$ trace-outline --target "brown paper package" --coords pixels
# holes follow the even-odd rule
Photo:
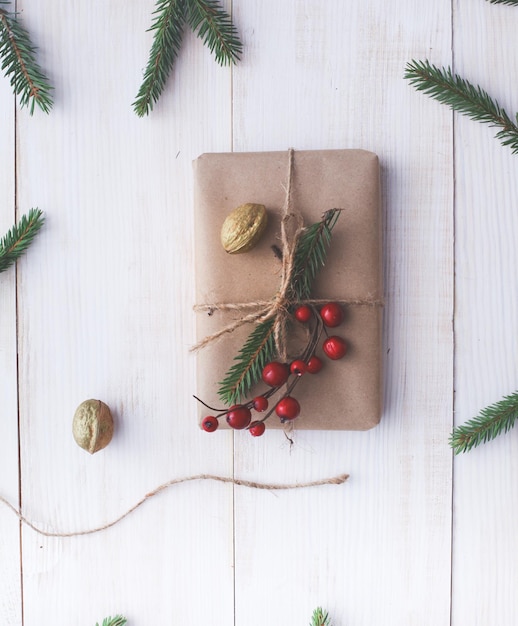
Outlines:
[[[202,154],[194,163],[195,241],[196,304],[235,303],[271,300],[279,287],[280,262],[272,250],[272,244],[279,245],[280,220],[286,197],[289,156],[287,152]],[[295,151],[292,172],[291,206],[301,212],[306,226],[318,221],[326,210],[334,208],[343,209],[334,229],[325,267],[319,273],[314,283],[312,297],[331,301],[382,300],[382,245],[380,203],[379,164],[376,154],[361,150],[325,150],[321,151]],[[292,393],[301,404],[301,415],[292,423],[296,429],[325,430],[367,430],[380,422],[382,408],[381,305],[344,305],[345,317],[343,324],[328,333],[343,336],[348,344],[348,354],[340,361],[331,361],[317,351],[324,361],[324,367],[317,375],[305,374]],[[248,324],[197,351],[197,395],[212,407],[224,407],[217,393],[218,386],[252,329]],[[247,253],[231,255],[225,252],[220,242],[221,227],[226,215],[243,203],[265,204],[269,218],[267,228],[258,245]],[[216,311],[210,315],[206,312],[195,312],[197,340],[212,334],[241,316],[238,312]],[[274,413],[266,421],[267,428],[285,428]],[[261,381],[247,400],[267,389]],[[213,412],[199,404],[199,420]],[[227,426],[224,418],[220,418],[220,427]],[[253,419],[260,419],[263,414],[254,413]]]

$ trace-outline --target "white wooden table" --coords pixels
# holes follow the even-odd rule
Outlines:
[[[402,77],[409,60],[430,58],[486,88],[511,114],[518,110],[516,37],[518,8],[494,5],[484,0],[347,0],[234,0],[231,7],[246,50],[235,69],[218,67],[201,41],[188,33],[167,92],[148,118],[138,119],[131,108],[149,52],[152,0],[17,1],[55,88],[55,106],[50,116],[18,109],[6,80],[0,79],[0,234],[33,205],[45,211],[46,225],[18,267],[0,275],[0,493],[43,529],[75,531],[111,521],[163,481],[202,472],[268,482],[300,482],[350,472],[346,485],[273,493],[205,481],[186,483],[161,493],[113,528],[87,537],[47,538],[22,525],[9,509],[0,506],[0,625],[5,626],[92,626],[109,614],[124,613],[130,626],[177,624],[227,626],[306,625],[315,606],[327,607],[336,626],[509,626],[518,624],[517,434],[513,432],[455,459],[447,443],[451,428],[518,387],[517,202],[518,157],[495,141],[493,130],[452,114],[447,108],[414,91]],[[368,432],[296,432],[292,448],[279,430],[254,440],[246,433],[203,434],[196,425],[194,358],[187,352],[194,339],[192,160],[203,152],[289,149],[364,148],[378,153],[382,166],[385,249],[385,410],[380,426]],[[107,402],[116,417],[116,434],[108,448],[92,457],[76,446],[70,432],[75,406],[91,396]]]

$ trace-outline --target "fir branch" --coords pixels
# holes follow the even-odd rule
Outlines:
[[[38,209],[31,209],[27,215],[22,216],[18,224],[14,226],[0,241],[0,273],[9,268],[26,250],[43,224],[44,220],[42,212]]]
[[[217,62],[222,65],[233,64],[238,61],[242,52],[242,46],[231,18],[219,5],[218,0],[187,0],[187,21],[193,30],[204,42],[215,56]]]
[[[136,113],[141,117],[150,112],[164,90],[166,82],[180,49],[184,25],[186,21],[215,55],[216,61],[222,65],[235,63],[239,60],[242,50],[242,45],[230,17],[219,5],[218,0],[157,0],[155,12],[156,17],[150,29],[155,32],[153,42],[143,80],[133,106]]]
[[[235,358],[234,362],[219,385],[218,396],[228,407],[236,404],[261,377],[262,370],[266,364],[273,359],[275,354],[274,329],[273,320],[268,320],[257,325],[255,329],[251,332],[247,340]]]
[[[448,105],[451,109],[478,121],[500,129],[496,135],[504,146],[509,146],[513,153],[518,153],[518,127],[509,117],[505,110],[481,88],[473,85],[458,75],[452,73],[451,69],[438,68],[427,61],[413,61],[407,64],[404,77],[409,80],[412,86],[444,104]]]
[[[312,617],[312,620],[309,626],[331,626],[330,618],[327,612],[324,612],[322,608],[319,607],[314,610]]]
[[[474,447],[487,442],[508,431],[513,428],[518,417],[518,391],[513,394],[505,397],[494,404],[484,408],[479,415],[460,426],[454,429],[449,441],[450,445],[456,454],[470,451]]]
[[[267,363],[276,357],[276,353],[274,337],[274,319],[261,323],[251,332],[247,340],[235,358],[234,362],[219,385],[218,395],[222,401],[229,405],[237,404],[261,377],[262,370]],[[323,215],[322,220],[305,229],[300,237],[295,251],[294,268],[289,293],[289,298],[295,301],[307,300],[310,296],[312,284],[319,269],[324,266],[331,237],[331,232],[340,214],[340,209],[333,209],[328,211]]]
[[[294,263],[294,269],[292,283],[292,295],[298,300],[305,300],[309,298],[311,293],[312,284],[318,272],[325,264],[328,249],[331,239],[331,232],[340,214],[340,209],[333,209],[326,212],[323,216],[321,221],[308,227],[301,236],[296,249]]]
[[[103,626],[124,626],[127,622],[126,618],[120,615],[118,615],[114,617],[108,617],[103,620],[102,625]],[[99,626],[98,622],[95,626]]]
[[[20,23],[17,15],[0,7],[0,57],[2,61],[1,69],[8,78],[16,96],[20,96],[20,106],[28,106],[32,116],[36,103],[45,114],[50,112],[53,102],[51,94],[52,88],[49,84],[48,79],[37,62],[35,53],[36,49],[31,42],[29,34]],[[0,5],[10,4],[5,0],[0,0]]]
[[[144,73],[143,81],[140,87],[135,101],[133,105],[135,112],[141,117],[150,112],[163,91],[167,80],[180,49],[184,26],[185,0],[157,0],[156,8],[153,14],[156,16],[149,30],[155,32],[147,66]]]

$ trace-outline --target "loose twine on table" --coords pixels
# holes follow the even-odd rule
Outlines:
[[[186,482],[197,480],[209,480],[257,489],[268,490],[289,490],[326,485],[341,485],[349,478],[349,474],[342,474],[335,477],[302,483],[284,484],[268,484],[239,479],[208,474],[198,474],[192,476],[170,480],[162,484],[147,494],[120,516],[108,523],[89,529],[78,531],[67,532],[47,531],[39,527],[28,519],[4,497],[0,496],[0,501],[18,517],[18,520],[40,535],[47,537],[57,537],[61,538],[72,537],[94,534],[110,528],[118,523],[128,516],[147,501],[170,487]]]
[[[294,149],[290,148],[288,152],[288,168],[285,200],[282,215],[280,230],[280,240],[282,248],[282,260],[280,286],[274,298],[268,301],[257,301],[237,303],[212,303],[195,305],[194,310],[198,312],[208,312],[211,316],[214,311],[239,311],[243,313],[249,310],[254,311],[228,324],[218,331],[204,338],[192,347],[190,351],[197,351],[246,324],[253,323],[258,324],[274,318],[273,333],[276,348],[279,358],[283,361],[287,361],[287,328],[290,314],[289,310],[294,301],[290,298],[291,285],[294,269],[295,254],[299,238],[305,229],[303,219],[299,210],[292,205],[292,187],[294,167]],[[343,305],[366,306],[378,307],[383,305],[383,300],[368,297],[357,299],[344,299],[335,301]],[[314,299],[308,299],[303,303],[317,306],[321,304],[326,304],[330,300]]]

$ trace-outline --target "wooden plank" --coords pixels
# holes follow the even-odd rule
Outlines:
[[[306,624],[314,606],[323,605],[332,612],[334,623],[366,626],[430,624],[445,626],[450,624],[451,455],[446,442],[452,423],[453,206],[452,133],[451,114],[412,90],[402,77],[406,62],[432,54],[437,62],[451,63],[451,11],[449,2],[416,3],[405,0],[389,3],[370,1],[359,3],[266,0],[260,3],[242,0],[235,3],[237,24],[246,35],[246,57],[234,73],[234,150],[365,148],[381,155],[385,225],[385,410],[381,425],[370,432],[295,432],[293,447],[279,431],[268,432],[258,441],[243,432],[236,435],[236,473],[248,479],[278,482],[308,481],[350,471],[350,484],[273,494],[236,489],[236,624]]]
[[[518,338],[515,286],[518,277],[516,243],[518,158],[494,139],[495,130],[459,116],[455,123],[456,161],[456,393],[455,412],[457,425],[471,419],[484,407],[518,389],[518,365],[515,348]],[[511,482],[517,471],[518,441],[514,431],[455,459],[453,582],[452,626],[492,624],[511,626],[518,622],[516,554],[518,550],[515,519],[518,508],[518,495]],[[518,106],[512,78],[518,68],[517,60],[509,52],[514,43],[518,13],[516,7],[495,6],[487,2],[474,2],[469,8],[458,1],[455,5],[455,70],[465,78],[487,90],[513,118]]]
[[[153,488],[170,479],[202,472],[230,475],[232,470],[232,440],[229,432],[212,439],[197,429],[194,399],[194,358],[187,352],[194,339],[192,253],[192,160],[204,151],[230,149],[230,70],[218,67],[200,41],[188,34],[166,94],[149,117],[139,120],[130,107],[137,92],[151,42],[150,25],[154,2],[48,2],[19,2],[37,38],[56,88],[56,105],[50,117],[19,115],[19,196],[21,205],[39,204],[47,212],[47,227],[30,264],[20,274],[20,387],[22,480],[24,509],[28,517],[49,529],[68,531],[93,527],[115,518]],[[214,613],[227,625],[233,621],[232,528],[232,490],[228,486],[191,482],[163,493],[117,526],[98,535],[67,539],[44,539],[28,529],[23,533],[24,626],[76,623],[94,624],[108,614],[123,613],[134,623],[211,623]],[[103,399],[112,409],[116,423],[115,437],[108,448],[91,457],[75,445],[70,432],[75,406],[89,397]]]
[[[16,347],[16,268],[12,267],[0,275],[0,388],[2,427],[0,441],[0,494],[15,506],[19,506],[18,493],[18,413]],[[0,511],[0,621],[9,626],[18,626],[22,619],[19,526],[18,519],[2,505]],[[0,238],[15,224],[15,111],[14,100],[9,82],[1,75],[0,82],[0,107],[2,111],[0,118],[0,135],[2,139],[2,149],[0,153]]]

